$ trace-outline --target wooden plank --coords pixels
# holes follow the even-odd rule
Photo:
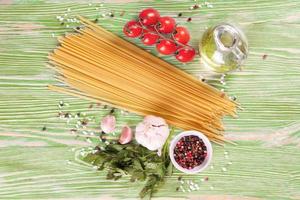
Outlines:
[[[75,195],[77,199],[136,198],[141,185],[137,183],[129,183],[128,178],[115,182],[105,180],[105,174],[94,170],[74,159],[81,148],[87,148],[99,142],[96,136],[99,130],[99,121],[110,109],[95,105],[90,109],[91,102],[48,91],[46,85],[55,83],[53,71],[46,66],[46,56],[57,45],[56,38],[78,25],[58,22],[56,16],[65,16],[71,18],[79,14],[94,19],[98,18],[98,23],[110,30],[122,36],[121,28],[127,20],[135,17],[140,9],[151,6],[157,8],[162,14],[175,17],[179,24],[187,26],[192,34],[192,45],[196,47],[205,28],[224,21],[236,23],[244,30],[249,40],[250,54],[244,69],[226,76],[226,85],[222,85],[219,80],[220,76],[212,75],[205,70],[197,58],[195,62],[182,66],[172,57],[161,57],[195,76],[203,76],[213,85],[236,97],[243,107],[238,119],[225,118],[226,137],[237,142],[236,146],[227,145],[223,147],[214,145],[214,153],[213,167],[196,176],[184,175],[184,180],[192,180],[200,185],[200,190],[191,192],[175,192],[175,188],[181,185],[177,180],[179,172],[167,179],[166,183],[155,197],[167,198],[184,197],[207,199],[300,199],[300,155],[299,151],[300,117],[300,63],[300,2],[295,0],[283,1],[269,1],[265,0],[253,1],[232,0],[226,1],[217,0],[211,2],[212,8],[205,7],[195,10],[188,9],[196,2],[190,1],[120,2],[112,3],[108,1],[103,3],[92,2],[91,6],[83,1],[67,1],[63,3],[55,1],[1,1],[0,6],[0,199],[74,199]],[[118,124],[135,125],[141,118],[133,114],[126,115],[117,110]],[[75,134],[70,132],[82,118],[91,118],[87,128],[91,131],[81,130]],[[71,113],[74,117],[69,121],[57,117],[59,111]],[[101,16],[114,11],[115,17]],[[64,101],[65,105],[61,110],[58,106],[60,101]],[[82,115],[79,119],[74,118],[79,111]],[[186,22],[187,17],[192,17],[192,22]],[[208,181],[201,181],[204,177],[209,177]],[[177,17],[177,13],[182,13],[182,17]],[[125,10],[124,17],[119,15]],[[146,48],[154,53],[153,48]],[[268,55],[264,60],[262,55]]]

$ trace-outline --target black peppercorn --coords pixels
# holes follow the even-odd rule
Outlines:
[[[202,140],[197,136],[189,135],[191,136],[186,136],[181,138],[177,143],[174,149],[174,157],[177,163],[182,167],[188,169],[192,169],[202,164],[204,161],[207,155],[207,148]]]

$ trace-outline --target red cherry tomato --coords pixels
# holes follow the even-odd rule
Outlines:
[[[123,30],[124,34],[129,37],[133,38],[138,37],[142,34],[142,30],[143,30],[140,24],[134,20],[130,20],[132,21],[127,22],[124,27]]]
[[[158,41],[160,37],[158,34],[152,31],[145,31],[143,35],[141,40],[144,45],[153,45],[158,42]]]
[[[190,39],[190,35],[188,31],[185,27],[177,26],[174,33],[174,39],[178,42],[182,44],[186,44],[188,43]]]
[[[170,40],[162,39],[164,40],[159,41],[159,42],[156,46],[158,52],[162,54],[167,55],[174,53],[176,51],[177,47],[174,41]]]
[[[160,16],[159,12],[156,10],[152,8],[149,8],[142,10],[139,15],[139,18],[142,24],[146,26],[148,26],[156,24]]]
[[[190,47],[186,48],[182,48],[180,49],[176,52],[176,56],[175,56],[178,61],[183,62],[187,62],[192,61],[195,55],[196,54],[195,49],[194,49]]]
[[[166,16],[167,17],[160,17],[158,20],[158,31],[161,33],[167,33],[165,34],[172,33],[174,31],[176,23],[174,19],[170,17]]]

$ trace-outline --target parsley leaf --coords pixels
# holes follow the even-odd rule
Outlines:
[[[137,181],[146,181],[145,185],[138,195],[142,198],[151,198],[152,194],[164,183],[165,176],[171,176],[173,171],[173,167],[169,157],[169,147],[170,139],[174,132],[174,129],[172,129],[167,140],[162,149],[162,155],[159,157],[156,152],[151,151],[140,145],[135,142],[133,142],[124,145],[120,144],[111,144],[107,146],[104,150],[100,150],[100,148],[97,148],[98,150],[85,156],[82,160],[93,165],[97,166],[98,170],[107,170],[107,179],[114,180],[118,180],[124,175],[129,175],[132,182]]]

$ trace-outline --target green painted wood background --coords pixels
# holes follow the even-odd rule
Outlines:
[[[220,76],[211,76],[203,68],[198,58],[190,64],[183,65],[168,57],[162,57],[189,73],[199,77],[203,76],[213,85],[236,97],[243,107],[238,119],[225,118],[226,138],[235,141],[237,145],[214,146],[214,155],[212,167],[200,174],[189,176],[176,172],[174,176],[167,178],[166,183],[154,197],[167,199],[174,198],[186,198],[206,200],[236,199],[259,200],[264,199],[285,200],[300,199],[300,21],[300,0],[225,0],[211,0],[211,6],[204,5],[204,1],[198,1],[204,7],[194,10],[188,9],[196,3],[192,1],[115,1],[75,1],[35,0],[21,1],[0,0],[0,199],[136,199],[142,186],[138,183],[129,183],[128,177],[117,182],[105,180],[105,174],[83,164],[76,159],[75,154],[80,154],[82,148],[91,147],[98,142],[96,136],[90,135],[91,131],[81,130],[74,134],[69,130],[75,127],[78,120],[85,118],[91,119],[86,129],[94,129],[93,133],[98,134],[100,118],[108,113],[110,109],[77,98],[49,91],[47,85],[56,83],[53,71],[47,67],[47,55],[57,44],[56,37],[72,30],[77,24],[66,22],[61,25],[56,16],[72,17],[79,14],[94,19],[99,18],[98,23],[110,30],[122,36],[121,28],[126,21],[136,16],[140,9],[151,6],[157,8],[162,14],[175,17],[178,23],[187,26],[192,34],[192,45],[196,47],[205,28],[224,21],[234,23],[243,29],[249,40],[250,54],[244,69],[226,76],[226,84],[222,85],[219,80]],[[181,186],[176,178],[182,174],[185,180],[191,180],[199,184],[200,190],[189,192],[176,192],[176,187]],[[128,124],[133,126],[142,118],[138,116],[117,111],[118,125]],[[70,112],[72,116],[81,111],[82,116],[78,119],[73,118],[69,121],[57,117],[59,111]],[[63,108],[57,107],[60,101],[64,102]],[[188,17],[192,17],[192,22],[186,22]],[[107,16],[110,12],[114,13],[114,17]],[[210,180],[201,182],[206,176]],[[183,17],[176,17],[181,11]]]

